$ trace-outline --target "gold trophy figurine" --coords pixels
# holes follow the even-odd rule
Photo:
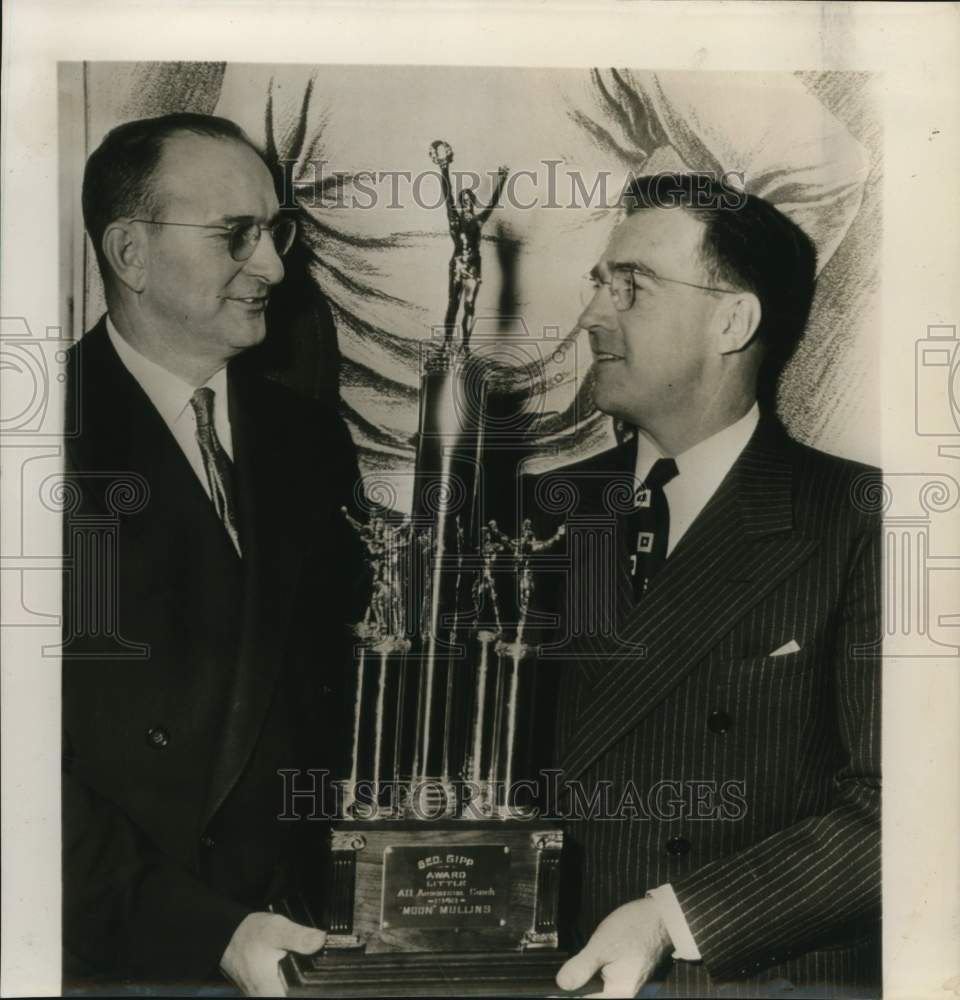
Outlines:
[[[451,236],[455,245],[449,268],[448,303],[444,321],[445,343],[451,342],[459,310],[462,304],[461,330],[463,347],[468,347],[474,321],[476,299],[482,279],[481,240],[482,228],[499,202],[501,193],[509,175],[509,169],[505,166],[498,167],[498,178],[490,204],[478,211],[475,193],[468,188],[461,191],[455,200],[448,166],[453,160],[453,150],[443,139],[431,143],[429,156],[440,169],[442,184]]]

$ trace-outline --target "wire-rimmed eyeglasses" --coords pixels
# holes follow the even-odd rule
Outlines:
[[[133,219],[129,221],[155,225],[220,230],[227,234],[227,248],[233,260],[240,262],[250,259],[256,250],[263,232],[270,232],[277,255],[283,256],[290,250],[296,234],[296,222],[292,219],[281,219],[272,226],[264,226],[256,222],[246,222],[233,225],[215,225],[165,221],[150,219]]]
[[[725,294],[735,294],[737,290],[703,285],[684,280],[665,277],[645,269],[628,267],[612,268],[608,279],[602,278],[595,270],[583,275],[581,282],[581,304],[587,307],[600,287],[607,286],[615,308],[619,312],[624,312],[632,308],[636,300],[637,283],[635,279],[637,275],[650,279],[653,283],[662,282],[681,285],[707,292]]]

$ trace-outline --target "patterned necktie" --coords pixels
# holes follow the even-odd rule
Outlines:
[[[217,436],[213,420],[214,390],[208,387],[197,388],[190,401],[196,415],[197,437],[214,506],[236,549],[241,554],[233,476],[233,465]]]
[[[661,458],[654,463],[641,486],[636,490],[633,510],[627,519],[627,538],[631,545],[630,560],[634,600],[639,601],[647,591],[650,581],[666,560],[669,531],[669,509],[664,489],[665,485],[678,475],[677,465],[672,458]]]

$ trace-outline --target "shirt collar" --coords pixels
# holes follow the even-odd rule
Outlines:
[[[666,488],[674,484],[679,488],[681,480],[684,492],[693,491],[703,495],[705,500],[711,496],[746,446],[759,421],[759,407],[755,401],[750,410],[737,421],[693,446],[675,457],[679,475]],[[641,431],[638,435],[637,459],[635,469],[636,478],[642,482],[658,458],[663,457],[657,446]]]
[[[183,414],[196,388],[144,356],[133,347],[119,334],[108,314],[106,325],[110,341],[124,365],[145,392],[168,426],[172,426]],[[226,366],[220,369],[204,384],[225,401],[227,388]]]

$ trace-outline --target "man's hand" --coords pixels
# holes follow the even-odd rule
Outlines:
[[[237,927],[221,959],[220,970],[248,996],[284,996],[284,990],[278,967],[279,961],[290,951],[305,954],[313,953],[324,945],[326,935],[324,931],[297,924],[280,915],[263,912],[256,912],[248,915]]]
[[[557,985],[564,990],[576,990],[583,986],[599,970],[604,982],[603,992],[592,996],[615,997],[634,997],[672,945],[655,900],[644,898],[622,905],[607,916],[599,925],[584,948],[565,963],[557,973]]]

